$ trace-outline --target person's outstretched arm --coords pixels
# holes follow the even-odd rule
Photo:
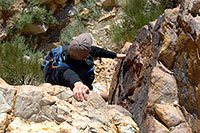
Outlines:
[[[126,57],[126,55],[124,54],[118,54],[114,52],[101,48],[94,46],[92,46],[91,49],[90,53],[93,57],[97,57],[112,58],[117,58],[121,59]]]

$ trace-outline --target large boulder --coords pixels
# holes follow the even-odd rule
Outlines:
[[[199,12],[200,6],[198,0],[183,0],[179,6],[173,9],[168,9],[155,21],[141,28],[136,34],[135,39],[127,52],[127,56],[123,61],[119,62],[118,66],[114,75],[110,90],[109,99],[109,103],[121,105],[131,112],[133,118],[139,126],[141,132],[160,132],[158,131],[167,132],[198,132],[200,131],[197,125],[200,125],[199,118],[200,120],[200,70],[200,58],[199,54],[200,40],[200,21]],[[158,126],[162,128],[154,128]]]

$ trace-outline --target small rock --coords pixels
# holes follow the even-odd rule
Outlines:
[[[110,7],[115,6],[116,2],[115,4],[115,0],[101,0],[101,3],[104,8],[106,8]]]
[[[24,34],[38,34],[45,33],[47,31],[48,27],[46,25],[42,24],[38,24],[34,23],[36,24],[31,24],[24,27],[22,31]]]
[[[182,113],[180,110],[180,109],[177,108],[172,105],[171,105],[155,104],[155,111],[158,116],[160,119],[161,120],[169,127],[174,127],[181,123],[182,122],[184,122],[185,121]]]

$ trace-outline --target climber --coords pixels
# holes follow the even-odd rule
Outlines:
[[[95,88],[93,88],[92,83],[94,79],[94,70],[93,66],[94,66],[93,58],[96,57],[114,58],[118,58],[120,59],[125,58],[126,54],[117,54],[113,52],[94,46],[92,46],[93,41],[91,35],[88,33],[83,33],[76,37],[68,44],[62,47],[62,51],[60,57],[62,60],[62,64],[57,64],[53,66],[55,72],[54,72],[55,82],[52,83],[64,86],[69,87],[72,89],[75,100],[76,99],[79,101],[87,100],[87,92],[88,94],[90,89],[100,94],[106,101],[108,97],[106,93],[101,90],[99,90]],[[49,81],[45,79],[47,83]],[[58,59],[55,60],[58,62]]]

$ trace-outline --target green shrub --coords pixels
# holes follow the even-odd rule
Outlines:
[[[40,23],[49,25],[54,24],[58,23],[57,22],[51,11],[48,11],[45,6],[40,6],[39,3],[38,3],[34,1],[27,3],[26,7],[24,7],[20,14],[21,14],[19,18],[19,16],[15,16],[14,19],[14,27],[16,27],[16,29],[21,30],[25,27],[23,26],[29,25],[27,24]]]
[[[14,4],[15,0],[0,0],[0,6],[1,6],[3,11],[7,11],[7,10],[10,6]]]
[[[43,55],[39,52],[34,52],[29,49],[28,46],[25,41],[25,38],[21,36],[16,36],[15,39],[6,42],[1,44],[0,47],[0,77],[4,79],[7,83],[14,85],[30,84],[37,85],[43,82],[42,73],[40,66],[39,60],[42,56]]]
[[[85,32],[86,30],[86,29],[82,23],[80,18],[77,16],[76,16],[74,20],[75,21],[73,21],[68,25],[61,31],[61,35],[60,40],[61,44],[69,43],[71,41],[72,37],[74,37],[80,34]]]
[[[161,3],[160,5],[156,5],[145,0],[126,0],[125,5],[126,5],[123,9],[125,15],[123,16],[122,17],[123,22],[119,24],[116,24],[112,25],[112,41],[114,42],[118,42],[122,41],[123,42],[128,41],[132,41],[134,38],[136,31],[140,28],[145,25],[149,22],[154,20],[164,11],[165,7],[165,3]]]
[[[126,15],[127,16],[123,16],[119,19],[121,20],[120,24],[114,24],[111,26],[112,36],[112,42],[121,42],[121,41],[123,42],[129,40],[131,37],[132,39],[134,34],[133,31],[134,22],[132,18]]]

